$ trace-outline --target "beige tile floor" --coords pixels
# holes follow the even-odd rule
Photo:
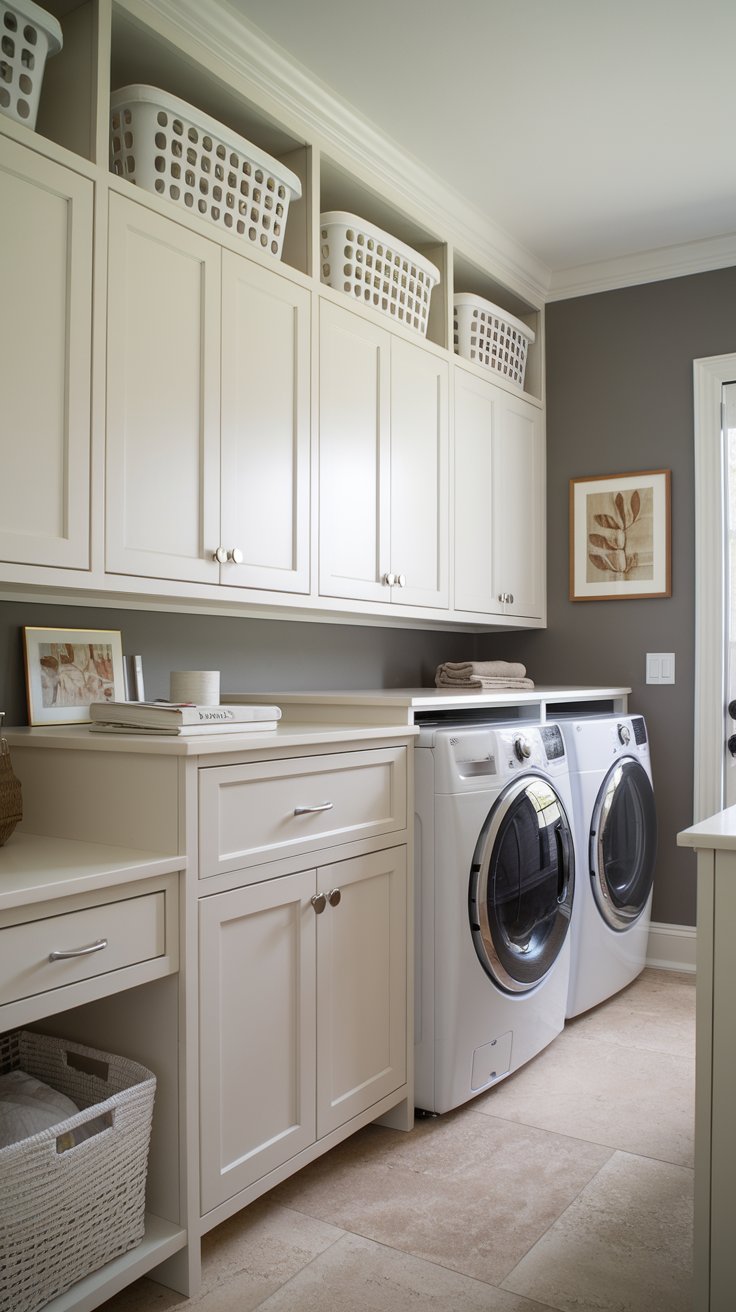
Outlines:
[[[694,976],[648,970],[621,994],[571,1022],[553,1044],[519,1072],[457,1111],[435,1119],[418,1120],[411,1135],[370,1125],[206,1236],[203,1242],[203,1289],[189,1301],[145,1278],[104,1305],[106,1312],[164,1312],[193,1308],[205,1312],[443,1312],[688,1312],[691,1303],[692,1159],[694,1072]]]

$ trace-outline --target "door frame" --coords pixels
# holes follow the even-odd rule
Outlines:
[[[694,709],[695,749],[694,772],[694,819],[696,823],[722,810],[724,805],[725,717],[726,641],[725,624],[725,576],[723,538],[726,523],[722,444],[722,385],[736,379],[736,353],[694,360],[695,586],[696,631]]]

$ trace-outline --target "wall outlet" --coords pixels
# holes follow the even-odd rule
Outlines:
[[[646,684],[675,684],[675,653],[647,653],[646,660]]]

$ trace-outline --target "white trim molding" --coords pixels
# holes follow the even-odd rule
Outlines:
[[[690,275],[736,265],[736,232],[721,236],[648,250],[554,271],[549,282],[548,301],[556,301],[619,288]]]
[[[651,922],[650,926],[646,962],[648,968],[671,970],[696,973],[696,927],[678,925],[661,922]]]
[[[695,553],[696,641],[695,664],[695,699],[694,823],[720,811],[724,804],[724,781],[726,669],[724,533],[725,529],[725,494],[723,470],[721,404],[723,383],[736,379],[736,354],[694,360]]]

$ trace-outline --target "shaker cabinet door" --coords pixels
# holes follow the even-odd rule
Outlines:
[[[406,605],[447,608],[449,603],[448,554],[448,365],[430,352],[397,338],[392,341],[391,366],[391,569],[395,576],[405,581],[391,589],[392,601]]]
[[[309,590],[310,400],[310,292],[280,274],[224,249],[222,301],[222,544],[229,553],[236,549],[243,560],[228,559],[221,567],[222,584],[306,594]]]
[[[0,498],[0,559],[7,562],[89,569],[90,464],[90,391],[92,310],[93,182],[4,137],[0,137],[0,282],[3,309],[0,313],[0,393],[2,408],[2,494]]]
[[[200,1095],[201,1211],[205,1214],[309,1146],[315,1140],[315,913],[311,901],[317,884],[313,870],[230,891],[200,900]]]
[[[165,579],[218,583],[220,568],[213,555],[220,544],[219,523],[220,489],[219,435],[220,297],[221,259],[219,246],[175,222],[114,193],[110,197],[109,229],[106,562],[107,571]]]
[[[339,900],[317,917],[317,1138],[321,1138],[400,1087],[406,1080],[406,848],[402,846],[321,867],[317,871],[318,891],[327,895],[339,889]]]

